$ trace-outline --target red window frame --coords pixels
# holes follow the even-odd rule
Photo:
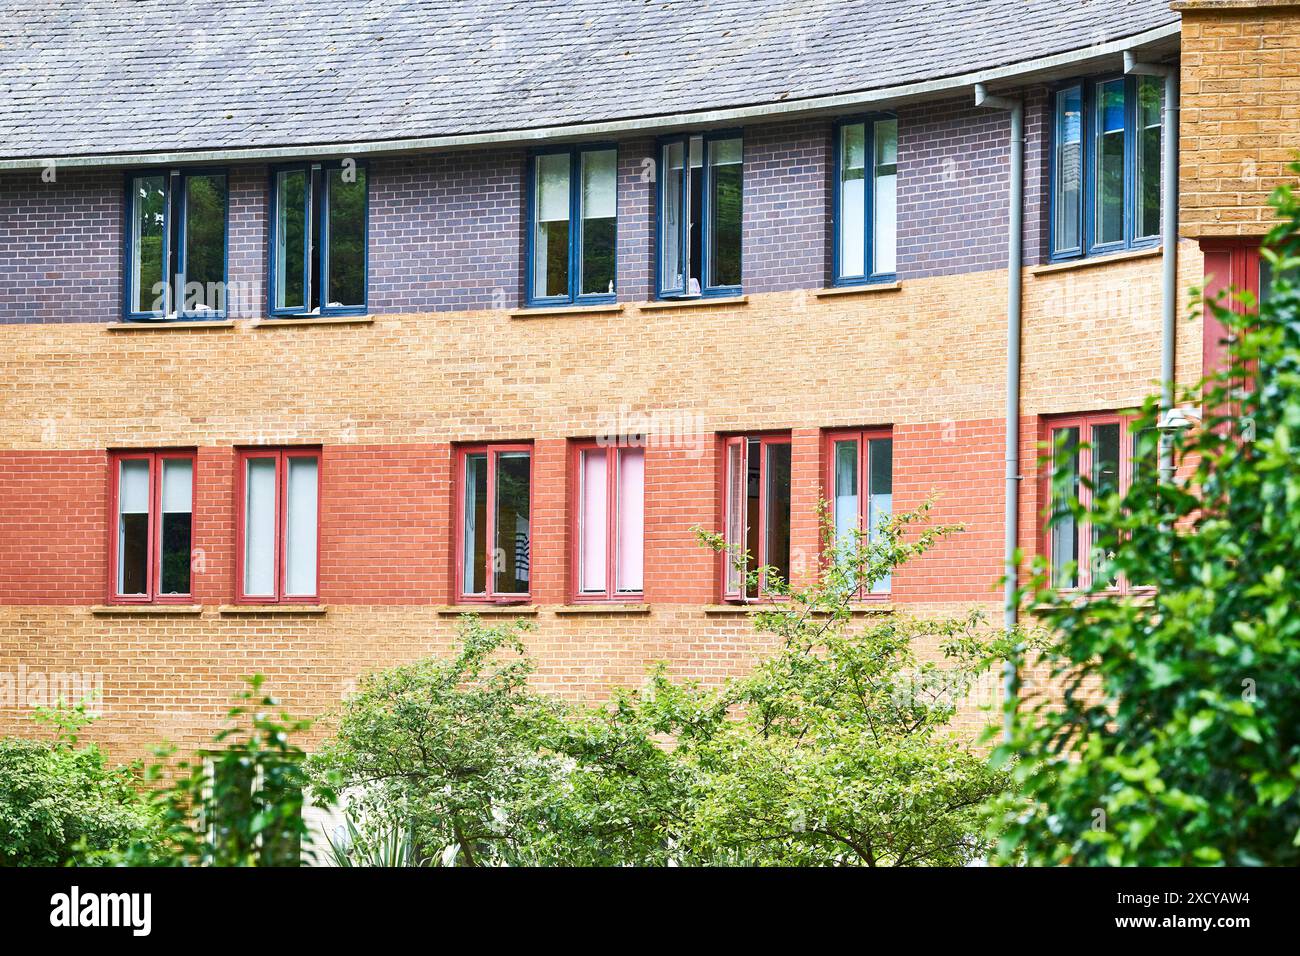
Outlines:
[[[642,535],[642,588],[635,591],[621,591],[617,590],[618,572],[618,532],[621,503],[618,491],[618,482],[623,456],[628,451],[646,452],[644,446],[586,440],[570,442],[570,485],[570,553],[573,557],[570,578],[570,599],[575,603],[639,602],[644,600],[644,527]],[[599,449],[613,458],[616,466],[611,468],[607,456],[606,471],[605,588],[603,592],[583,591],[581,587],[582,555],[582,482],[584,473],[582,463],[584,453]],[[644,510],[644,477],[642,491]]]
[[[892,428],[887,427],[842,429],[823,432],[823,499],[831,504],[833,518],[835,483],[835,445],[841,441],[858,441],[858,473],[859,479],[858,502],[858,530],[867,530],[871,491],[870,486],[871,479],[869,450],[871,440],[893,439]],[[868,592],[859,587],[856,598],[861,601],[889,601],[892,596],[892,576],[888,588],[882,591]],[[892,458],[891,454],[891,488],[892,484]]]
[[[731,448],[738,445],[741,449],[740,464],[742,472],[748,475],[748,449],[750,440],[759,442],[759,526],[758,533],[759,553],[754,556],[757,567],[768,565],[767,545],[768,537],[767,530],[768,512],[767,487],[768,447],[775,445],[793,446],[790,433],[747,433],[723,437],[720,473],[720,498],[722,505],[722,519],[723,537],[728,545],[720,556],[720,588],[722,601],[747,603],[776,600],[780,597],[766,593],[764,576],[760,576],[759,589],[757,596],[749,596],[742,580],[740,589],[730,588],[732,563],[731,542],[727,541],[731,508],[731,491],[728,475]],[[748,539],[749,526],[746,514],[744,538]]]
[[[1043,503],[1040,546],[1049,568],[1049,581],[1055,587],[1056,569],[1052,564],[1052,476],[1055,469],[1055,432],[1069,428],[1079,428],[1079,443],[1077,473],[1079,477],[1079,500],[1085,509],[1091,505],[1092,492],[1081,479],[1092,476],[1093,465],[1092,428],[1098,425],[1118,424],[1120,428],[1119,453],[1119,493],[1126,494],[1133,478],[1135,433],[1132,429],[1133,416],[1112,412],[1095,412],[1046,417],[1041,422],[1040,438],[1046,450],[1047,460],[1040,483],[1040,495]],[[1062,591],[1089,591],[1093,583],[1091,522],[1084,520],[1078,528],[1079,544],[1074,558],[1077,564],[1076,581],[1072,587],[1061,587]],[[1151,591],[1148,586],[1132,585],[1120,574],[1115,586],[1105,588],[1106,593],[1121,594]]]
[[[196,453],[192,450],[160,451],[114,451],[109,454],[108,569],[106,601],[113,604],[188,604],[193,602],[194,579],[191,566],[190,591],[183,594],[159,594],[161,563],[160,537],[162,514],[161,510],[162,464],[163,460],[188,460],[191,464],[191,534],[190,549],[192,562],[194,545],[193,538],[194,520],[199,478]],[[118,512],[121,463],[129,460],[144,460],[149,462],[149,513],[147,547],[146,593],[139,595],[117,595],[119,516]]]
[[[454,488],[455,500],[453,533],[455,544],[454,578],[453,585],[457,603],[472,604],[515,604],[528,603],[532,598],[533,570],[535,566],[535,486],[533,446],[531,442],[513,442],[509,443],[491,443],[459,446],[456,451]],[[529,465],[529,591],[504,593],[493,591],[493,570],[491,565],[496,535],[496,516],[493,504],[496,496],[497,462],[499,455],[507,452],[527,452]],[[466,463],[468,456],[474,454],[486,454],[488,463],[486,496],[488,502],[485,540],[488,544],[483,557],[486,562],[485,592],[481,594],[467,594],[464,590],[464,521],[465,517]]]
[[[320,448],[257,448],[239,449],[236,458],[236,556],[235,569],[236,599],[238,604],[318,604],[320,599],[320,572],[323,472]],[[315,592],[310,595],[288,595],[284,594],[287,565],[287,550],[285,546],[288,520],[287,495],[288,459],[311,459],[316,462],[317,472],[316,559]],[[273,459],[276,463],[276,520],[274,561],[275,573],[272,595],[249,595],[245,592],[247,463],[254,459]]]

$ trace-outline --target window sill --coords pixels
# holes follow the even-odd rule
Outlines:
[[[589,603],[563,605],[555,608],[555,615],[560,616],[576,615],[631,614],[648,614],[651,609],[650,604],[625,602],[609,602],[605,603],[593,602]]]
[[[748,303],[748,295],[731,296],[702,297],[674,300],[669,299],[649,301],[640,303],[638,307],[640,311],[647,311],[718,306],[744,305]]]
[[[244,604],[240,605],[223,605],[218,608],[219,613],[223,615],[291,614],[324,615],[328,609],[326,605],[310,604]]]
[[[198,615],[203,613],[203,606],[194,604],[115,604],[113,605],[97,605],[90,608],[91,614],[95,616],[141,616],[164,615]]]
[[[130,321],[107,323],[104,330],[111,332],[127,332],[195,329],[234,328],[236,323],[232,318],[221,320],[188,320]]]
[[[436,609],[436,613],[440,616],[458,616],[469,614],[507,616],[522,615],[533,616],[539,614],[539,606],[531,604],[468,604],[441,606]]]
[[[843,296],[850,296],[901,290],[902,284],[898,281],[891,282],[865,283],[859,285],[841,286],[812,291],[812,295],[816,298],[835,298]]]
[[[1162,245],[1153,247],[1105,254],[1099,256],[1087,257],[1066,261],[1046,264],[1030,267],[1028,271],[1033,276],[1047,275],[1115,263],[1142,259],[1160,256],[1163,251]]]
[[[256,329],[298,326],[341,325],[372,324],[374,320],[374,315],[343,315],[339,316],[270,317],[256,320],[249,323],[249,328]]]
[[[577,316],[599,314],[613,314],[623,312],[625,307],[623,303],[606,303],[595,305],[581,305],[543,306],[511,310],[508,315],[512,319],[527,319],[543,317]]]
[[[706,605],[703,610],[707,616],[718,616],[750,614],[774,606],[769,603],[755,603],[748,604],[742,603]]]

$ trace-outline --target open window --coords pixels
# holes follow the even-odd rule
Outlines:
[[[741,292],[743,142],[738,132],[668,137],[660,141],[658,204],[658,295],[664,298],[697,297],[703,295],[733,295]]]
[[[531,157],[529,179],[528,304],[542,306],[571,303],[592,304],[614,301],[616,277],[617,151],[613,146],[567,148],[540,152]]]
[[[272,207],[269,248],[270,315],[282,317],[361,314],[366,310],[367,282],[368,167],[351,159],[337,162],[307,163],[276,167],[272,172]]]
[[[1058,260],[1155,245],[1160,237],[1163,82],[1155,77],[1128,76],[1082,81],[1060,88],[1054,94],[1051,226],[1051,258]]]
[[[643,590],[645,448],[582,441],[573,447],[574,519],[573,535],[575,562],[574,598],[578,601],[641,600]]]
[[[754,600],[769,594],[773,588],[768,575],[774,574],[785,582],[789,582],[791,545],[791,443],[788,435],[731,436],[724,442],[724,533],[725,543],[723,596],[730,600]],[[748,558],[743,571],[738,565],[738,558],[747,552]],[[761,568],[771,569],[760,572],[756,583],[748,577]]]
[[[320,452],[316,449],[257,449],[242,450],[238,457],[237,595],[241,603],[315,603],[318,599],[318,563],[320,516]]]
[[[883,524],[889,520],[893,513],[892,496],[893,455],[891,432],[887,429],[833,431],[826,436],[827,463],[826,486],[831,506],[837,546],[850,548],[856,539],[864,543],[878,539]],[[860,597],[889,595],[892,580],[887,576],[867,589],[859,582]]]
[[[126,275],[124,313],[126,320],[193,320],[225,318],[227,310],[227,254],[228,208],[227,177],[225,171],[170,169],[135,173],[127,177]]]
[[[110,597],[114,603],[186,603],[192,600],[192,551],[195,454],[189,451],[117,452],[110,457],[110,499],[114,522],[110,552]]]
[[[527,444],[493,444],[465,447],[458,451],[457,476],[457,546],[456,575],[458,595],[462,601],[510,603],[527,601],[531,592],[531,521],[532,517],[531,446]]]
[[[842,122],[836,126],[836,172],[834,198],[835,285],[849,285],[892,280],[896,272],[896,201],[898,126],[896,117],[887,116]]]

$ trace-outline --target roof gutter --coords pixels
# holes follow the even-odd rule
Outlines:
[[[576,124],[431,137],[268,147],[93,154],[59,157],[0,158],[0,169],[99,167],[293,159],[409,153],[487,145],[516,145],[545,140],[626,134],[652,130],[668,132],[675,127],[696,127],[750,120],[773,120],[823,113],[882,108],[941,94],[969,92],[975,85],[1026,80],[1178,37],[1181,23],[1176,21],[1135,35],[1037,59],[953,76],[846,94],[714,110],[652,116],[590,124]]]

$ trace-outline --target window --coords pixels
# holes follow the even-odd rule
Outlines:
[[[892,438],[888,430],[834,432],[827,435],[828,464],[827,482],[837,545],[851,547],[856,536],[866,535],[869,540],[877,540],[882,526],[892,515]],[[873,584],[869,593],[875,595],[889,594],[891,587],[889,576]]]
[[[274,168],[272,175],[272,212],[270,228],[270,313],[275,316],[358,314],[365,311],[367,290],[367,167],[352,160],[338,162],[302,164]]]
[[[1160,230],[1163,82],[1158,78],[1132,76],[1075,83],[1054,93],[1052,185],[1052,258],[1057,260],[1157,244]]]
[[[531,526],[531,447],[525,443],[466,447],[459,451],[457,511],[457,579],[460,598],[467,601],[514,602],[526,600],[530,594]]]
[[[791,447],[789,436],[738,436],[726,439],[724,449],[724,534],[727,550],[724,556],[724,597],[735,600],[756,599],[771,590],[766,571],[762,573],[755,589],[747,576],[762,567],[770,567],[781,580],[788,582],[790,569],[791,501]],[[746,552],[749,556],[744,571],[736,566],[738,557]]]
[[[532,157],[529,176],[528,303],[532,305],[609,302],[614,300],[616,276],[616,200],[617,150],[612,147],[590,147],[541,152]]]
[[[124,315],[128,320],[157,319],[215,319],[226,314],[228,201],[226,174],[222,171],[200,170],[158,170],[128,176],[125,290]]]
[[[743,144],[738,132],[673,137],[660,141],[658,208],[658,295],[669,298],[740,293],[741,265]]]
[[[1053,586],[1064,590],[1077,589],[1088,590],[1098,583],[1107,589],[1129,590],[1129,583],[1116,576],[1103,581],[1109,557],[1102,542],[1087,520],[1079,521],[1070,510],[1074,503],[1088,509],[1093,499],[1114,493],[1121,495],[1127,493],[1134,470],[1155,469],[1154,440],[1143,444],[1140,434],[1129,430],[1126,420],[1116,414],[1100,413],[1049,420],[1046,431],[1053,465],[1046,477],[1050,508],[1046,542]],[[1060,487],[1053,480],[1054,472],[1061,471],[1066,478]]]
[[[896,271],[896,194],[898,129],[895,117],[840,122],[836,128],[836,171],[834,201],[835,285],[846,285],[892,279]]]
[[[641,447],[626,447],[586,442],[574,445],[575,519],[573,533],[575,561],[575,598],[580,601],[603,600],[626,600],[641,597],[643,592],[643,531],[645,450]]]
[[[110,550],[110,576],[112,600],[123,603],[179,603],[192,599],[191,562],[195,455],[191,452],[122,452],[110,456],[110,500],[115,522]]]
[[[238,599],[246,603],[315,603],[318,594],[319,498],[320,451],[311,449],[258,449],[239,452],[237,569]]]

